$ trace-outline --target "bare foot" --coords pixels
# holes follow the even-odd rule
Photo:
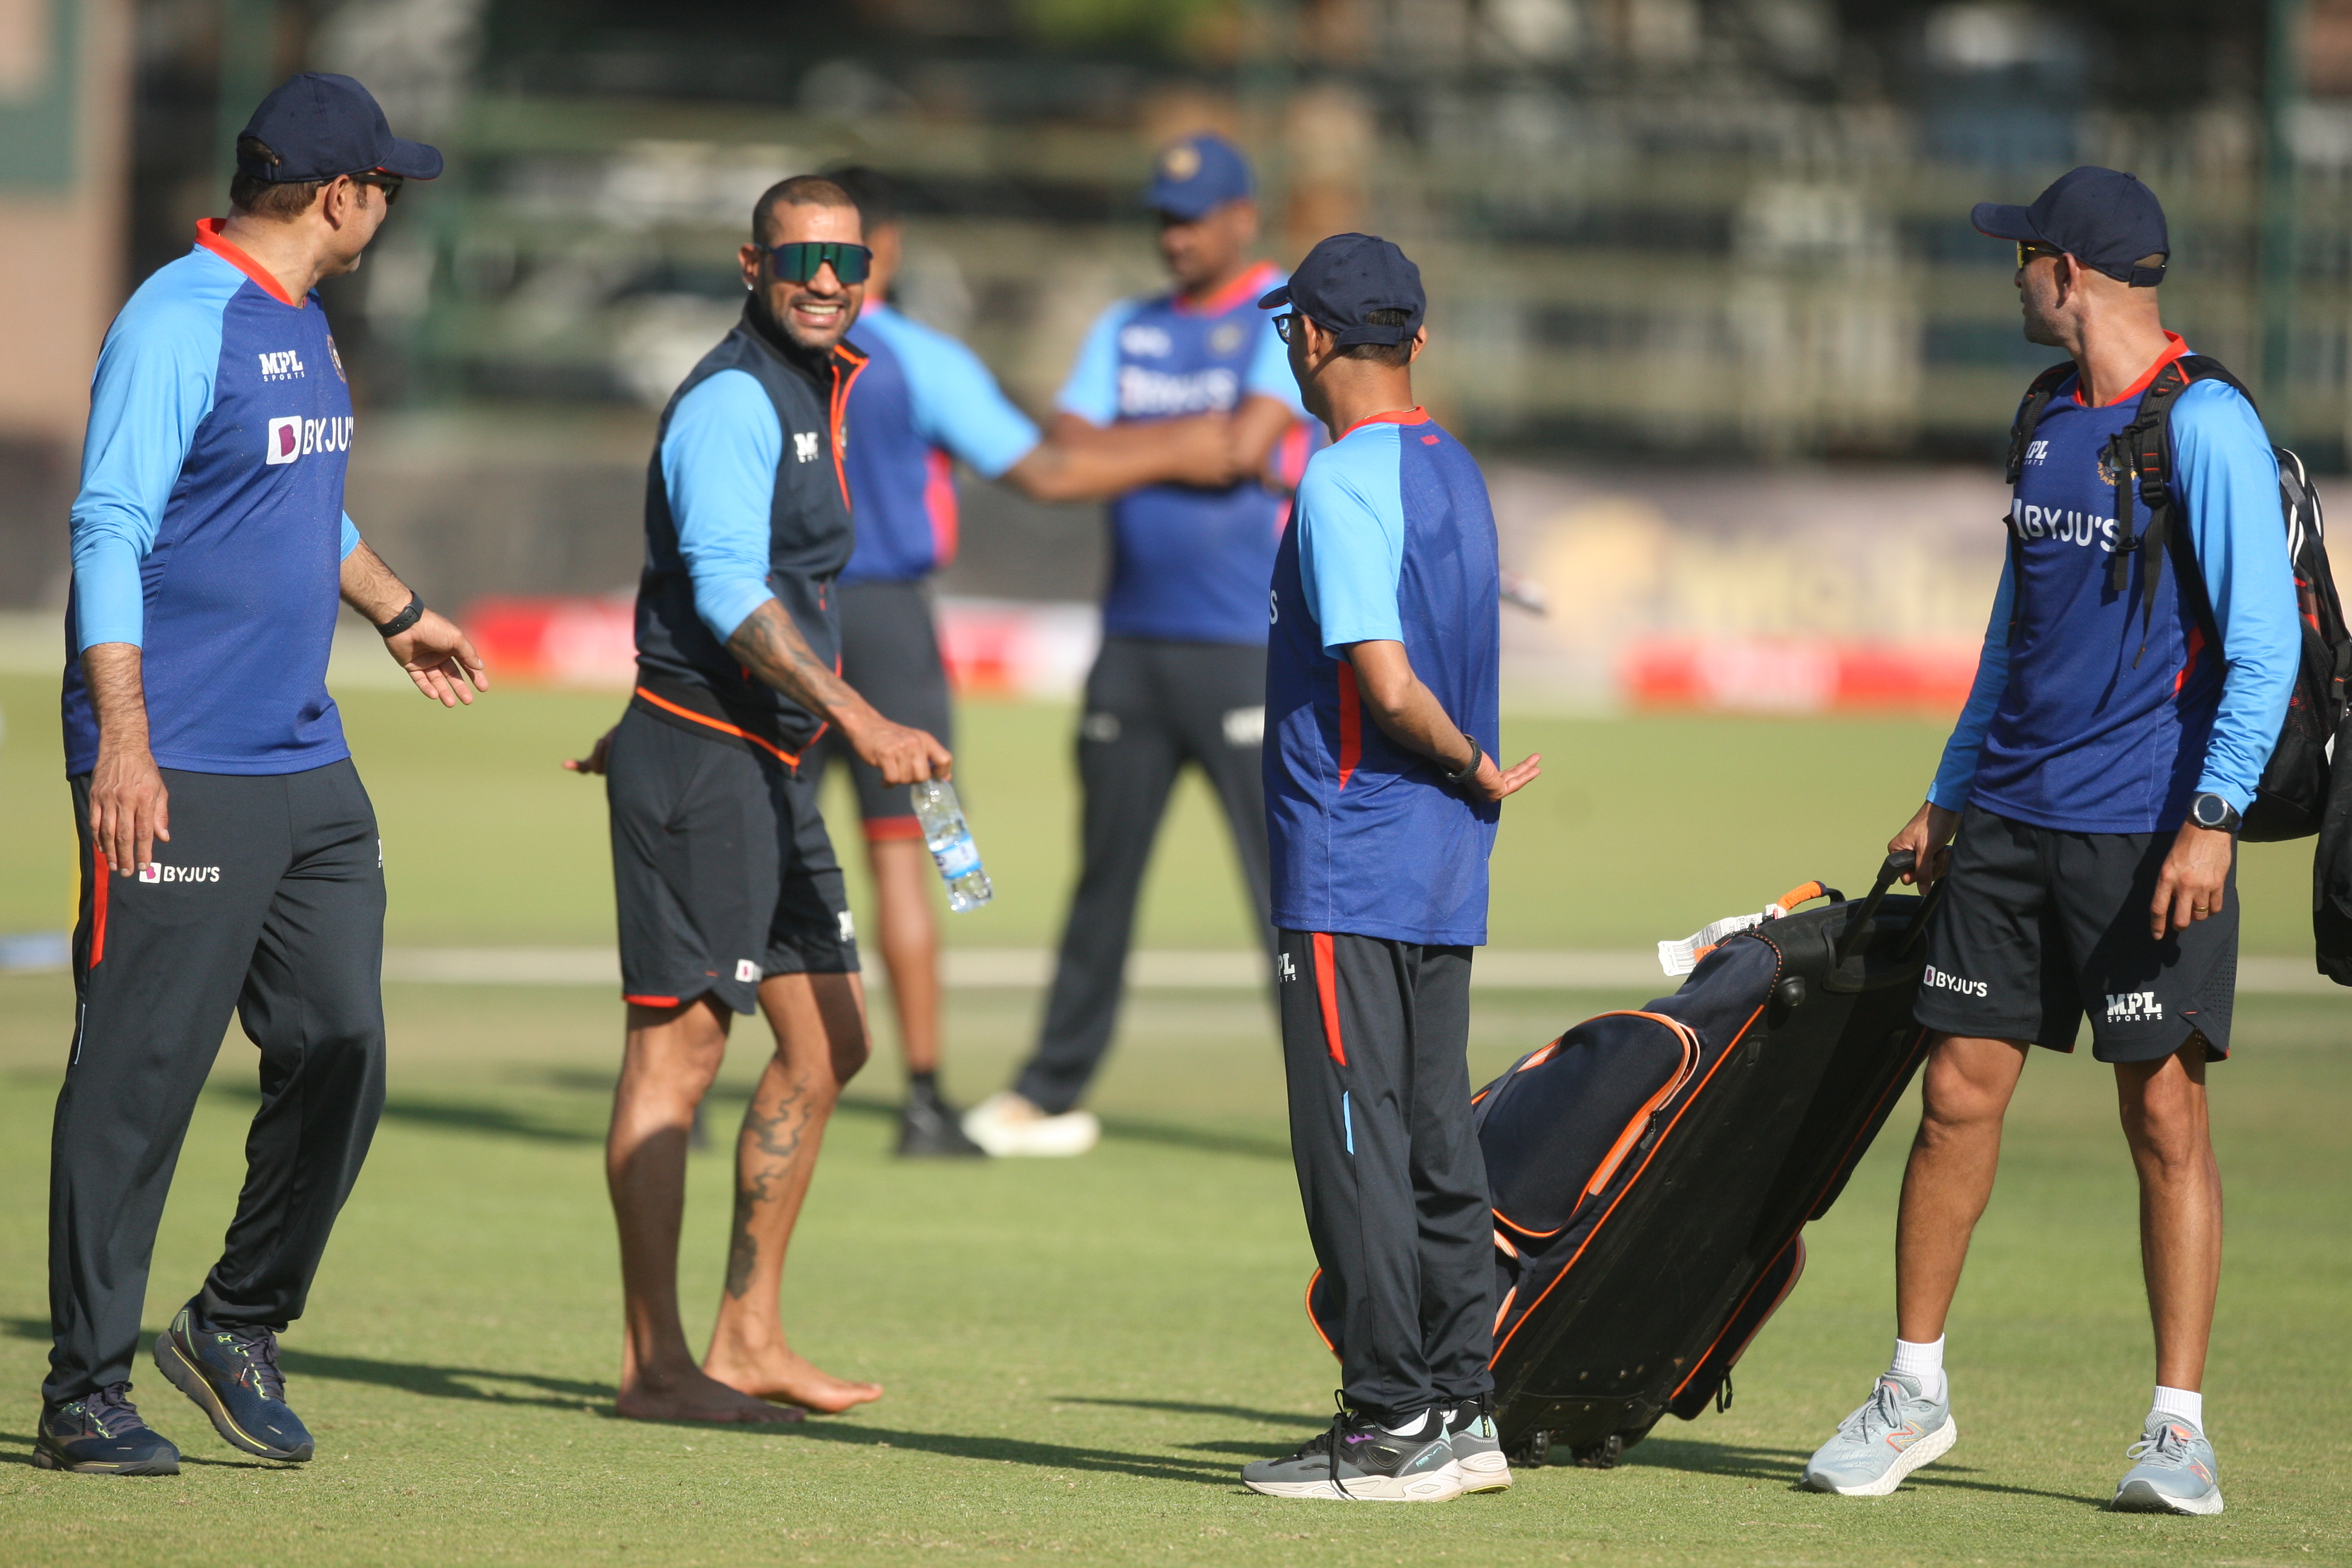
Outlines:
[[[716,1348],[702,1368],[707,1376],[742,1394],[800,1406],[822,1414],[835,1414],[880,1398],[885,1391],[880,1384],[845,1380],[824,1372],[788,1348],[781,1345],[763,1352],[734,1352],[722,1360]]]
[[[748,1395],[692,1368],[677,1373],[659,1377],[647,1373],[620,1390],[615,1402],[616,1414],[628,1419],[729,1423],[771,1423],[798,1421],[804,1417],[805,1411]]]

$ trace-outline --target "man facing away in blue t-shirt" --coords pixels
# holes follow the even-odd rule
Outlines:
[[[1265,772],[1279,1002],[1294,1161],[1319,1272],[1311,1295],[1343,1366],[1342,1415],[1294,1454],[1244,1467],[1244,1484],[1267,1496],[1436,1501],[1511,1484],[1492,1421],[1493,1224],[1466,1066],[1470,949],[1486,942],[1487,868],[1501,800],[1537,777],[1540,758],[1498,767],[1499,574],[1495,519],[1476,462],[1412,401],[1410,365],[1426,341],[1418,269],[1389,241],[1352,233],[1322,240],[1285,287],[1266,294],[1306,404],[1334,438],[1308,462],[1270,581]]]
[[[2153,193],[2128,174],[2078,167],[2026,207],[1978,205],[1974,226],[2014,244],[2026,338],[2067,351],[2074,363],[2029,434],[2008,521],[2012,537],[1973,688],[1925,803],[1889,847],[1915,853],[1927,877],[1949,844],[1916,1016],[1932,1034],[1918,1131],[1905,1178],[1896,1240],[1897,1340],[1889,1373],[1806,1468],[1807,1487],[1844,1495],[1884,1495],[1954,1443],[1953,1404],[1943,1364],[1945,1326],[1973,1227],[1991,1194],[2005,1111],[2032,1045],[2070,1052],[2087,1012],[2095,1058],[2113,1066],[2141,1194],[2142,1248],[2157,1353],[2154,1399],[2112,1507],[2211,1515],[2223,1506],[2200,1389],[2218,1288],[2222,1229],[2221,1186],[2207,1125],[2206,1065],[2228,1057],[2238,929],[2233,837],[2281,730],[2301,649],[2274,454],[2253,407],[2225,380],[2195,378],[2178,396],[2168,421],[2171,512],[2197,571],[2171,570],[2136,483],[2126,489],[2135,516],[2118,521],[2115,442],[2159,374],[2175,375],[2187,346],[2161,325],[2157,295],[2169,250],[2164,215]]]
[[[1099,1133],[1094,1116],[1076,1108],[1109,1046],[1120,1000],[1137,898],[1172,784],[1187,762],[1200,767],[1218,795],[1235,842],[1259,941],[1270,940],[1261,761],[1265,584],[1310,436],[1280,344],[1254,301],[1281,279],[1278,268],[1251,257],[1259,226],[1248,163],[1228,141],[1201,133],[1161,150],[1147,200],[1160,216],[1160,248],[1177,286],[1171,294],[1116,303],[1096,322],[1059,396],[1053,439],[1082,449],[1135,439],[1138,432],[1202,412],[1230,415],[1234,480],[1216,486],[1158,483],[1128,491],[1112,505],[1112,569],[1102,607],[1103,647],[1087,682],[1076,753],[1083,798],[1082,861],[1037,1046],[1013,1084],[967,1114],[964,1130],[992,1154],[1074,1155],[1091,1148]]]
[[[980,358],[956,339],[901,314],[887,301],[902,254],[903,230],[894,183],[873,168],[845,164],[825,172],[856,204],[872,258],[863,308],[846,341],[866,359],[847,396],[845,463],[857,543],[838,581],[841,677],[887,717],[953,744],[950,692],[932,616],[929,578],[953,560],[960,541],[956,463],[1044,501],[1101,500],[1162,482],[1218,489],[1234,479],[1229,416],[1220,411],[1127,425],[1077,441],[1042,438],[1036,426],[1007,398]],[[936,878],[906,786],[891,786],[836,731],[822,741],[818,766],[836,759],[851,769],[875,887],[877,937],[887,972],[909,1087],[900,1114],[897,1152],[910,1156],[981,1155],[940,1089],[940,1022]]]
[[[125,1476],[176,1473],[178,1449],[143,1422],[129,1397],[153,1244],[182,1139],[234,1012],[259,1054],[261,1099],[247,1141],[247,1173],[220,1258],[152,1345],[156,1370],[195,1402],[231,1447],[268,1460],[309,1461],[314,1441],[286,1401],[276,1336],[300,1315],[338,1212],[356,1178],[383,1105],[385,1042],[380,982],[385,892],[382,838],[325,683],[339,599],[367,617],[423,694],[453,709],[488,686],[482,662],[454,624],[428,609],[361,539],[342,504],[355,425],[350,388],[315,286],[356,268],[405,182],[440,174],[438,152],[395,137],[367,89],[348,77],[307,73],[269,93],[239,138],[227,220],[203,219],[191,252],[149,277],[113,321],[99,356],[72,531],[63,705],[66,763],[79,829],[81,900],[72,953],[78,1012],[53,1129],[48,1247],[53,1343],[33,1459],[37,1468]]]

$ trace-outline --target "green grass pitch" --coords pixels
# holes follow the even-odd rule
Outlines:
[[[299,1470],[247,1462],[140,1360],[139,1396],[189,1458],[177,1479],[122,1481],[37,1473],[27,1457],[47,1339],[43,1247],[47,1120],[69,1025],[70,985],[58,975],[0,975],[0,1168],[17,1200],[0,1217],[1,1563],[898,1563],[903,1562],[1846,1563],[2352,1562],[2352,1405],[2343,1372],[2352,1288],[2352,1063],[2346,1003],[2331,996],[2242,999],[2238,1058],[2215,1069],[2215,1121],[2231,1227],[2208,1405],[2231,1506],[2215,1521],[2101,1512],[2146,1403],[2151,1352],[2137,1275],[2135,1196],[2105,1068],[2044,1054],[2029,1071],[1951,1331],[1961,1444],[1889,1500],[1835,1500],[1792,1489],[1804,1456],[1866,1391],[1891,1334],[1890,1216],[1909,1109],[1901,1110],[1834,1212],[1809,1230],[1810,1271],[1741,1365],[1731,1411],[1664,1424],[1613,1472],[1541,1468],[1501,1497],[1392,1510],[1274,1502],[1237,1487],[1239,1463],[1296,1444],[1325,1420],[1335,1373],[1298,1308],[1309,1263],[1284,1140],[1280,1075],[1263,1000],[1244,992],[1139,994],[1097,1099],[1110,1135],[1086,1162],[910,1168],[887,1154],[898,1073],[887,1041],[835,1125],[785,1281],[785,1317],[799,1346],[825,1367],[885,1382],[887,1399],[850,1415],[763,1432],[630,1425],[611,1417],[618,1288],[599,1144],[620,1029],[617,1001],[589,988],[393,986],[391,1105],[285,1364],[320,1457]],[[1514,720],[1507,746],[1545,751],[1550,773],[1507,813],[1496,859],[1496,945],[1633,948],[1761,902],[1813,875],[1854,888],[1916,800],[1941,736],[1931,724],[1684,720]],[[345,700],[354,745],[383,817],[396,945],[593,943],[610,937],[600,792],[555,768],[613,715],[610,697],[500,692],[467,715],[382,692]],[[965,710],[965,789],[999,902],[950,927],[959,942],[1013,948],[1050,942],[1071,867],[1066,710],[974,703]],[[64,924],[71,867],[49,682],[0,680],[0,932]],[[231,1210],[254,1089],[250,1053],[233,1031],[191,1132],[156,1251],[150,1330],[194,1288]],[[1239,945],[1239,893],[1205,801],[1188,789],[1157,858],[1142,938],[1161,948]],[[950,1080],[968,1099],[999,1083],[1035,1026],[1034,994],[974,991],[951,999]],[[1485,1075],[1582,1016],[1639,996],[1481,991],[1474,1022],[1474,1071]],[[729,1199],[726,1154],[695,1157],[683,1272],[690,1324],[716,1304]],[[2298,847],[2248,855],[2248,949],[2292,955],[2304,940]],[[740,1108],[760,1055],[748,1026],[712,1106],[719,1129]]]

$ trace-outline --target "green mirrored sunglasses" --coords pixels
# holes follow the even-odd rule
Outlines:
[[[830,265],[843,286],[863,283],[869,275],[872,251],[865,246],[838,242],[801,242],[761,247],[770,256],[777,277],[788,282],[803,283],[811,280],[823,267]]]

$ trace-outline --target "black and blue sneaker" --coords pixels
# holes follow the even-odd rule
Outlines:
[[[278,1368],[276,1335],[271,1330],[242,1327],[218,1328],[203,1321],[193,1300],[176,1314],[168,1330],[154,1342],[154,1360],[165,1377],[205,1412],[222,1438],[239,1450],[265,1458],[299,1462],[313,1458],[314,1439],[284,1401],[284,1378]]]
[[[173,1475],[179,1471],[179,1452],[172,1443],[146,1426],[129,1398],[131,1384],[120,1382],[84,1397],[60,1403],[45,1403],[37,1428],[33,1461],[37,1468],[84,1474],[131,1476]]]

